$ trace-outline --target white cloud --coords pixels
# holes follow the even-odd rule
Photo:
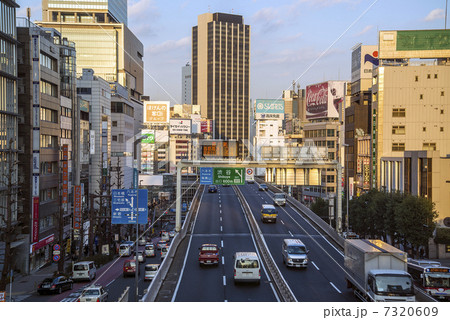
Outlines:
[[[150,46],[145,50],[147,54],[149,54],[170,53],[171,51],[183,49],[187,47],[190,47],[191,43],[191,37],[189,36],[190,37],[185,37],[178,40],[169,40],[157,45]]]
[[[267,32],[276,30],[277,29],[281,26],[283,25],[283,21],[280,19],[278,19],[278,10],[273,8],[262,8],[254,14],[252,18],[253,20],[252,25],[261,25],[262,29],[263,32]]]
[[[368,25],[355,35],[356,36],[360,36],[365,34],[371,30],[372,30],[374,26],[372,25]]]
[[[441,19],[443,19],[445,15],[443,9],[434,9],[425,17],[425,21],[431,21]]]
[[[143,18],[149,19],[149,17],[157,15],[158,16],[160,15],[159,14],[155,5],[154,6],[154,1],[150,0],[137,0],[133,1],[130,1],[129,5],[128,6],[128,20],[130,20],[138,18]]]

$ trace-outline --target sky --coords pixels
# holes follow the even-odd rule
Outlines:
[[[250,25],[251,30],[250,51],[250,99],[262,99],[279,98],[284,90],[291,89],[294,79],[303,89],[308,85],[329,80],[351,80],[351,52],[353,47],[360,43],[364,45],[378,45],[378,31],[387,30],[445,29],[445,18],[446,0],[256,0],[128,0],[128,26],[144,45],[144,95],[149,95],[152,100],[170,100],[172,105],[181,102],[182,67],[191,62],[191,39],[192,27],[196,25],[198,14],[221,12],[242,15],[246,24]],[[17,12],[17,16],[26,16],[26,8],[31,7],[31,21],[42,20],[41,0],[16,0],[20,7]],[[447,24],[450,28],[450,22],[447,17]]]

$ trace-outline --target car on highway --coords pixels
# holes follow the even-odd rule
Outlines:
[[[150,243],[152,244],[147,244],[145,247],[144,252],[146,257],[154,257],[155,255],[155,248],[154,244]]]
[[[261,218],[262,222],[271,222],[276,223],[278,213],[274,206],[269,204],[263,204],[261,210]]]
[[[217,244],[203,244],[199,249],[199,255],[198,260],[200,265],[218,265],[219,263],[219,248]]]
[[[255,181],[253,179],[251,180],[247,180],[247,184],[254,184]]]
[[[161,240],[165,240],[168,241],[170,240],[170,236],[168,231],[163,230],[160,234],[161,234]]]
[[[140,246],[144,246],[147,242],[147,241],[145,237],[141,237],[138,241],[138,245]]]
[[[99,285],[92,285],[94,286],[90,286],[83,290],[83,291],[78,301],[83,302],[106,302],[108,298],[108,293],[103,286]]]
[[[286,204],[286,195],[283,193],[275,193],[273,196],[273,204],[279,206],[285,206]]]
[[[158,250],[159,250],[164,247],[168,244],[168,241],[166,240],[161,240],[157,242],[157,246]]]
[[[234,283],[243,282],[253,282],[259,285],[261,276],[260,265],[260,261],[256,252],[236,252],[234,256]]]
[[[166,246],[161,248],[161,260],[163,260],[166,256],[169,250],[169,246],[168,245]]]
[[[209,185],[208,190],[209,193],[216,193],[218,190],[217,186],[215,185]]]
[[[175,230],[171,230],[170,232],[169,230],[169,236],[170,238],[174,238],[176,233],[176,231]]]
[[[143,252],[144,251],[138,251],[137,254],[137,258],[139,263],[143,263],[145,259]],[[135,254],[134,259],[136,259],[136,255]]]
[[[136,273],[136,261],[133,259],[129,259],[125,261],[123,267],[123,276],[125,277],[130,276],[134,276]]]
[[[261,191],[268,191],[268,186],[266,184],[262,183],[263,184],[260,184],[258,188],[260,192]]]
[[[299,239],[284,239],[282,243],[282,250],[283,264],[294,267],[307,267],[308,263],[308,259],[307,255],[309,252],[303,242]]]
[[[57,277],[49,278],[45,278],[38,286],[38,287],[37,291],[39,295],[50,293],[48,294],[57,293],[59,294],[66,290],[71,290],[73,287],[73,282],[71,279],[67,278],[64,276],[55,276]]]
[[[160,265],[161,264],[147,264],[146,263],[145,268],[144,280],[152,280],[156,275],[159,269]]]

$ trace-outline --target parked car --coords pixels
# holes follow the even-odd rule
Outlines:
[[[80,302],[106,302],[108,298],[108,294],[104,287],[100,285],[93,285],[95,286],[90,286],[83,290],[83,291],[79,299]]]
[[[53,278],[45,278],[38,286],[37,292],[42,295],[42,294],[51,293],[56,293],[60,294],[63,291],[67,290],[71,290],[73,287],[73,281],[70,279],[63,276],[57,276]]]
[[[260,184],[258,189],[260,190],[258,191],[268,191],[268,186],[265,184]]]
[[[159,269],[160,265],[161,264],[147,264],[146,263],[145,268],[144,280],[152,280],[156,275]]]
[[[134,276],[136,273],[136,261],[133,259],[129,259],[125,261],[123,267],[123,276],[125,277],[130,276]]]
[[[143,251],[137,251],[137,258],[139,263],[143,263],[145,259],[144,256]],[[136,255],[135,254],[134,259],[136,259]]]
[[[209,193],[216,193],[218,190],[217,186],[215,185],[209,185],[208,190]]]
[[[218,245],[214,244],[203,244],[199,249],[199,256],[198,260],[201,265],[210,265],[208,264],[218,265],[219,261],[219,249]]]
[[[147,244],[145,247],[145,248],[144,252],[146,257],[154,257],[155,255],[155,246],[152,244]]]

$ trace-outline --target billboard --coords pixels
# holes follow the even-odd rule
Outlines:
[[[207,140],[201,140],[201,151],[202,157],[209,158],[233,158],[237,157],[238,147],[238,142],[234,140],[223,141],[221,140],[205,139]]]
[[[255,119],[284,119],[284,111],[285,109],[284,100],[280,99],[256,99],[255,104]]]
[[[144,101],[144,108],[143,117],[144,115],[143,123],[154,123],[165,122],[165,123],[169,122],[170,114],[170,101]]]
[[[155,142],[155,134],[154,130],[148,130],[144,129],[143,131],[142,129],[142,135],[147,136],[141,142],[141,143],[146,144],[154,144]]]
[[[360,45],[352,51],[352,72],[351,81],[355,82],[361,79],[372,79],[372,71],[374,66],[378,66],[378,46],[374,45]]]
[[[343,102],[344,98],[345,81],[329,81],[327,82],[311,85],[306,87],[306,119],[339,118],[339,105]]]
[[[189,135],[192,133],[191,130],[191,126],[192,120],[190,119],[170,119],[170,120],[169,124],[170,128],[169,130],[171,135],[178,134],[182,134]]]

